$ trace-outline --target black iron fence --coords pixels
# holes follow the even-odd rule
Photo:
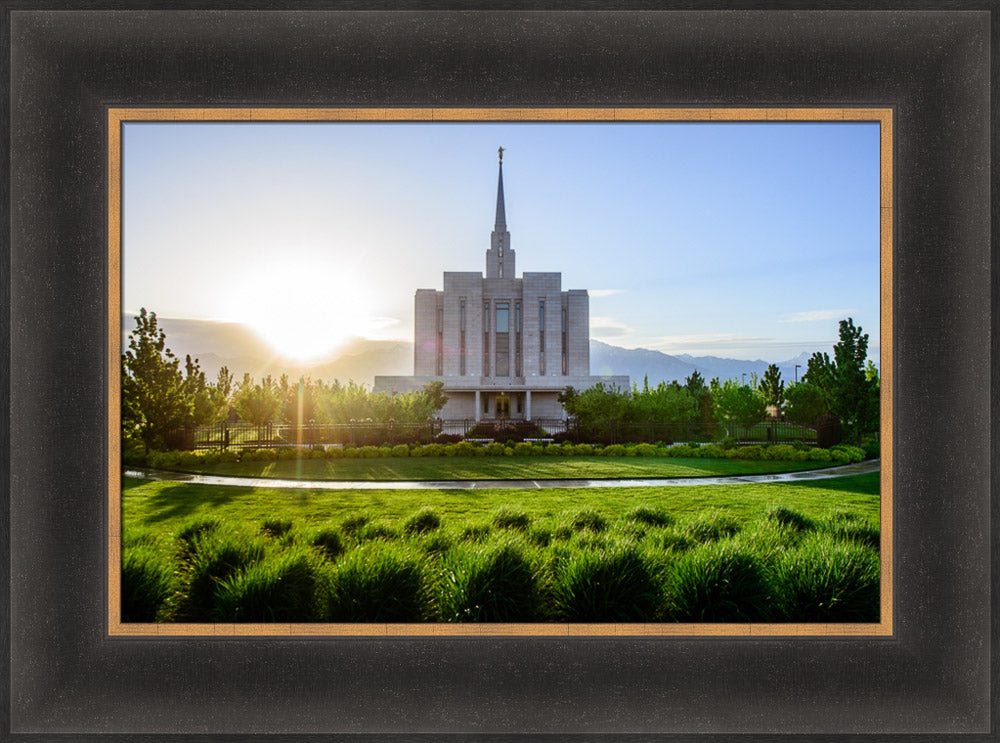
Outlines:
[[[464,438],[489,439],[503,442],[539,436],[561,441],[596,444],[705,442],[731,440],[735,444],[816,443],[816,429],[781,421],[767,421],[748,426],[695,423],[630,422],[609,420],[586,426],[574,420],[538,419],[532,421],[534,432],[513,421],[477,422],[471,419],[458,420],[435,420],[424,423],[408,423],[361,421],[333,424],[292,425],[271,423],[262,425],[223,423],[196,428],[187,438],[185,448],[201,449],[258,448],[324,445],[357,446],[408,443],[430,443],[443,433]]]

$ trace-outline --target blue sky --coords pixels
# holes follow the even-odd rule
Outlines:
[[[130,313],[143,306],[163,316],[246,322],[283,352],[318,357],[352,336],[412,339],[413,293],[416,288],[442,288],[442,271],[483,271],[494,219],[498,146],[503,145],[506,211],[518,271],[562,271],[564,288],[591,290],[591,337],[624,347],[780,361],[804,351],[827,350],[837,341],[837,321],[849,315],[870,334],[871,356],[878,359],[879,235],[879,131],[876,123],[550,123],[341,123],[127,123],[124,128],[123,309]]]

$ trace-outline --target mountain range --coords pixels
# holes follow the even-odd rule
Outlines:
[[[221,367],[225,365],[238,380],[246,372],[257,378],[269,374],[276,377],[286,373],[292,378],[308,376],[314,379],[353,381],[371,386],[376,375],[411,375],[413,370],[413,344],[405,341],[390,341],[356,338],[340,348],[334,356],[309,363],[280,357],[251,329],[239,323],[158,317],[158,325],[166,333],[167,345],[181,360],[188,354],[197,359],[210,380],[214,379]],[[645,378],[652,387],[660,382],[683,381],[696,370],[707,380],[714,378],[742,380],[744,374],[762,376],[770,362],[759,360],[742,360],[712,356],[672,355],[649,349],[629,349],[591,340],[591,373],[597,375],[628,375],[633,383],[641,387]],[[804,374],[810,353],[804,352],[798,356],[778,364],[783,380],[790,381]],[[123,349],[127,349],[129,332],[134,325],[131,317],[123,316]]]

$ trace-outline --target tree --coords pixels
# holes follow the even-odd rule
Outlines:
[[[762,379],[760,380],[758,388],[767,405],[773,406],[779,410],[783,404],[785,387],[781,377],[781,372],[776,364],[771,364],[768,367]]]
[[[834,370],[832,392],[833,402],[832,411],[839,416],[848,429],[854,433],[860,447],[863,434],[876,428],[878,424],[878,383],[865,376],[869,336],[849,318],[839,323],[839,341],[834,347]]]
[[[427,401],[435,415],[439,413],[449,399],[443,392],[443,382],[436,380],[430,382],[423,387],[423,393],[426,397]]]
[[[734,381],[728,381],[719,387],[719,392],[715,397],[716,413],[718,418],[727,428],[728,435],[734,435],[734,430],[736,426],[747,428],[763,420],[766,411],[764,400],[748,385],[739,385]]]
[[[185,379],[179,367],[179,360],[167,346],[165,333],[158,326],[156,315],[141,308],[136,320],[136,328],[130,333],[128,350],[122,355],[122,432],[126,439],[136,436],[143,442],[146,451],[162,444],[164,435],[188,423],[193,415],[193,405],[185,384]]]
[[[832,405],[835,370],[835,364],[826,353],[815,352],[809,359],[807,363],[807,370],[803,377],[803,381],[813,384],[822,391],[826,398],[828,405]]]
[[[792,422],[805,426],[810,426],[821,416],[829,412],[827,397],[826,393],[818,386],[808,382],[803,381],[789,386],[785,393],[786,403],[786,415]]]
[[[632,394],[632,406],[635,410],[635,415],[631,416],[643,421],[652,421],[658,423],[678,424],[688,422],[697,412],[697,403],[685,387],[673,384],[668,385],[661,381],[656,388],[637,394]]]
[[[254,383],[253,378],[248,374],[244,374],[243,379],[236,389],[233,395],[233,404],[242,419],[247,422],[259,426],[272,422],[278,412],[280,405],[277,388],[270,376],[265,376],[260,383]]]

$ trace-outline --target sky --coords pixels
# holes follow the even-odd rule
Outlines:
[[[591,338],[627,348],[647,348],[669,353],[780,361],[836,344],[838,321],[849,316],[870,335],[870,357],[879,360],[879,132],[877,123],[354,123],[219,123],[129,122],[123,134],[123,310],[130,315],[142,307],[166,317],[245,322],[283,354],[320,359],[352,337],[413,340],[413,292],[418,288],[442,289],[442,271],[483,271],[495,215],[498,147],[503,145],[506,215],[519,276],[524,271],[562,271],[563,289],[590,290]]]

